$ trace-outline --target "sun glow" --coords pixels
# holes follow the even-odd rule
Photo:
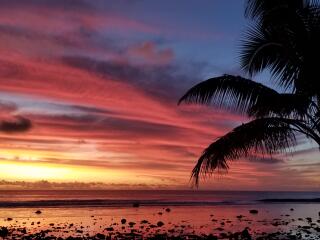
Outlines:
[[[49,180],[55,179],[58,180],[62,180],[68,176],[71,172],[71,170],[69,169],[64,168],[60,168],[56,166],[37,165],[22,163],[1,162],[0,165],[0,175],[7,179],[24,180],[40,180],[44,179]]]
[[[133,184],[141,184],[147,180],[144,178],[137,178],[136,175],[129,171],[125,171],[94,167],[86,166],[80,166],[60,164],[53,164],[32,162],[10,161],[6,161],[4,160],[0,162],[0,175],[2,179],[17,181],[33,181],[46,180],[58,182],[62,182],[66,181],[69,182],[73,181],[88,182],[101,182],[115,184],[124,184],[128,182],[128,181]]]

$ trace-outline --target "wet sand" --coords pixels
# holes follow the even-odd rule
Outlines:
[[[32,208],[0,208],[0,235],[6,239],[64,239],[68,238],[91,239],[252,239],[320,239],[320,205],[316,203],[311,204],[283,204],[265,204],[239,205],[205,206],[146,206],[117,208],[113,207],[86,207]]]

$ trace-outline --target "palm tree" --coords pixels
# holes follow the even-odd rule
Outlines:
[[[240,58],[241,67],[248,77],[225,75],[208,79],[194,86],[179,100],[179,104],[183,102],[187,103],[210,104],[229,110],[236,111],[249,117],[250,121],[237,127],[211,144],[204,150],[192,172],[192,177],[198,186],[200,176],[210,175],[217,171],[228,171],[230,161],[249,156],[254,153],[260,153],[264,155],[272,155],[292,151],[297,144],[297,135],[302,134],[316,143],[320,146],[320,62],[317,60],[320,56],[320,1],[294,0],[247,0],[245,14],[254,21],[245,34],[242,43]],[[269,69],[279,92],[253,80],[252,75]]]

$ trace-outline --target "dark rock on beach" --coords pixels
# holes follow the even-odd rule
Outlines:
[[[9,233],[8,228],[4,227],[0,227],[0,237],[5,238]]]
[[[246,228],[242,231],[241,236],[241,238],[244,240],[251,240],[252,238],[248,230],[248,228]]]
[[[161,221],[158,221],[157,224],[158,227],[161,227],[165,224]]]
[[[41,210],[38,210],[34,213],[37,214],[41,214],[42,213]]]

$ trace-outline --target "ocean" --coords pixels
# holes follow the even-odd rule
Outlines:
[[[154,190],[0,190],[0,207],[57,206],[63,207],[64,206],[94,206],[94,205],[107,207],[108,206],[130,206],[136,203],[143,205],[162,206],[169,205],[179,206],[192,205],[196,206],[209,205],[229,205],[252,204],[260,204],[267,201],[271,203],[280,202],[280,200],[284,200],[300,202],[315,202],[320,201],[320,192],[288,192],[254,191],[210,191]]]

